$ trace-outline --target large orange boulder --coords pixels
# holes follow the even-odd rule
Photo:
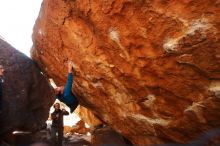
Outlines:
[[[220,14],[220,0],[202,0],[198,1],[192,0],[175,0],[171,1],[165,0],[110,0],[106,1],[90,0],[44,0],[37,20],[34,28],[33,39],[34,43],[32,51],[32,57],[40,66],[43,71],[59,85],[64,85],[67,74],[67,60],[73,60],[77,72],[74,78],[74,85],[73,90],[79,99],[81,104],[91,110],[98,117],[135,144],[153,144],[169,142],[178,142],[183,143],[187,142],[210,129],[220,126]]]

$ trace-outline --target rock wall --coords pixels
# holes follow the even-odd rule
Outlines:
[[[91,140],[92,145],[95,146],[111,145],[114,146],[129,146],[125,141],[123,137],[112,129],[110,127],[106,126],[107,127],[102,127],[94,129],[92,133]]]
[[[3,110],[0,121],[1,121],[0,136],[9,135],[15,130],[33,131],[37,130],[43,126],[48,117],[49,109],[52,103],[53,95],[46,79],[41,73],[39,69],[33,61],[23,54],[14,49],[14,48],[4,41],[0,39],[0,64],[4,66],[5,72],[4,78],[3,95]]]
[[[56,83],[61,85],[65,83],[67,68],[67,60],[73,60],[77,73],[74,78],[74,92],[78,97],[80,102],[106,123],[130,140],[135,144],[155,144],[169,142],[177,142],[184,143],[194,138],[210,129],[220,126],[220,100],[219,96],[220,90],[220,0],[202,0],[198,1],[192,0],[174,1],[162,0],[110,0],[106,1],[92,0],[44,0],[37,20],[34,28],[33,39],[34,43],[32,51],[32,57],[37,62],[47,75],[54,79]]]
[[[96,127],[97,126],[101,125],[104,123],[99,119],[98,119],[96,115],[94,115],[92,111],[80,105],[79,105],[75,111],[76,114],[87,124],[92,128]]]

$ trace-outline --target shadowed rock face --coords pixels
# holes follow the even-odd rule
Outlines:
[[[107,127],[100,127],[93,130],[92,134],[91,141],[94,146],[100,146],[104,145],[115,146],[127,146],[125,141],[123,137],[112,129],[110,127],[106,126]]]
[[[220,15],[220,2],[216,0],[209,1],[205,0],[196,1],[190,0],[186,1],[142,0],[111,0],[105,1],[73,0],[44,0],[40,13],[35,25],[33,37],[34,45],[32,51],[32,56],[44,71],[48,75],[56,81],[60,85],[65,83],[67,69],[66,64],[67,60],[71,60],[75,63],[77,74],[74,78],[74,92],[79,98],[81,103],[92,111],[101,119],[130,140],[135,144],[153,144],[169,142],[179,142],[183,143],[188,141],[210,129],[220,126],[220,100],[219,96],[220,92]]]
[[[39,70],[35,65],[32,60],[23,54],[14,49],[14,48],[4,41],[0,39],[0,64],[4,65],[5,71],[3,91],[3,114],[1,118],[1,128],[0,130],[1,136],[8,133],[18,129],[21,130],[33,131],[36,130],[44,124],[48,117],[48,112],[50,107],[52,103],[52,93],[50,88],[46,80]]]

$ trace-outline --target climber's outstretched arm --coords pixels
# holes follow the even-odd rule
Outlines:
[[[69,112],[64,109],[62,109],[63,116],[64,115],[69,115]]]
[[[73,67],[72,62],[68,62],[68,75],[67,82],[65,87],[64,92],[66,95],[71,95],[72,91],[73,77],[73,72],[72,74],[73,70]]]

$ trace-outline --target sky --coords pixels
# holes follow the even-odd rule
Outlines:
[[[32,41],[31,36],[33,31],[33,27],[38,16],[40,9],[42,1],[43,0],[0,0],[0,36],[2,36],[7,42],[20,51],[24,53],[29,56],[30,56],[30,49],[32,45]]]

